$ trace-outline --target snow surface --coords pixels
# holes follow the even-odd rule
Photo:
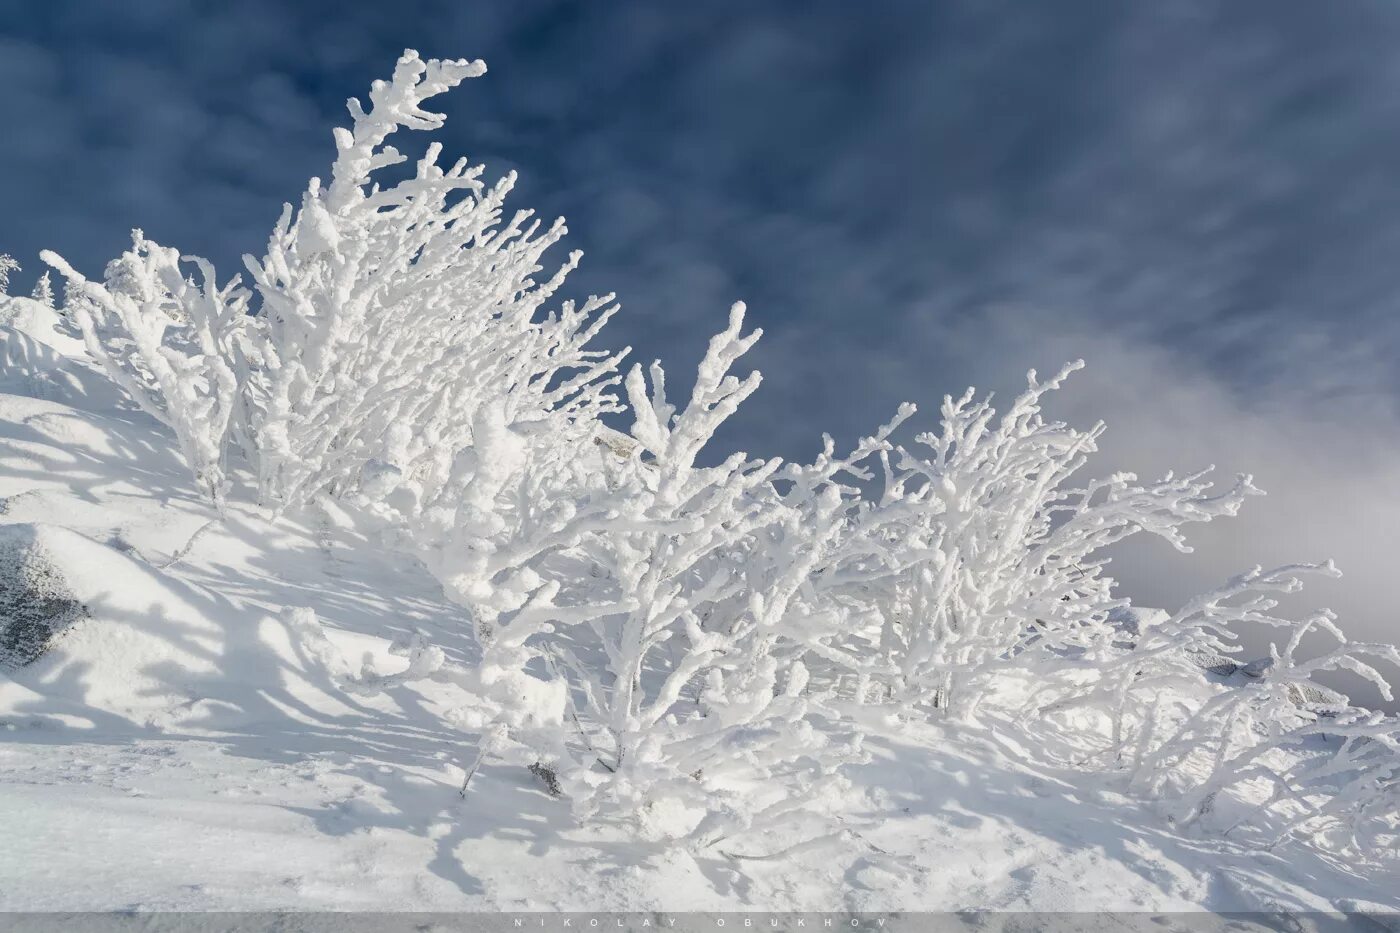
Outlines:
[[[377,545],[344,515],[284,516],[274,524],[258,508],[234,498],[220,522],[196,492],[169,431],[121,399],[74,342],[54,332],[55,313],[34,301],[0,300],[0,521],[55,562],[88,612],[36,663],[0,675],[0,910],[850,910],[1225,911],[1400,910],[1400,878],[1367,876],[1298,843],[1263,852],[1217,837],[1183,837],[1147,807],[1100,787],[1094,776],[1030,765],[1032,755],[986,725],[950,738],[939,725],[902,726],[868,738],[873,761],[852,771],[874,827],[855,827],[845,848],[768,861],[699,856],[598,825],[584,827],[525,770],[487,759],[463,798],[457,791],[475,752],[472,737],[444,726],[444,698],[426,681],[370,697],[346,694],[336,679],[369,655],[382,672],[403,667],[388,645],[418,629],[457,660],[473,650],[461,616],[423,569]],[[296,607],[311,607],[323,627],[312,626]]]

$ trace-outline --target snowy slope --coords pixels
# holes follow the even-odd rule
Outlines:
[[[993,732],[960,730],[955,743],[933,725],[871,736],[873,760],[853,773],[874,825],[855,827],[844,849],[769,861],[702,856],[637,841],[619,829],[583,827],[524,770],[487,761],[464,798],[458,792],[475,737],[448,729],[432,684],[365,698],[340,691],[335,678],[369,654],[381,670],[393,670],[389,642],[419,629],[457,658],[471,651],[460,617],[425,572],[373,543],[342,515],[291,516],[272,524],[248,502],[232,501],[226,520],[212,522],[164,428],[130,407],[53,327],[54,313],[33,302],[11,299],[0,320],[0,544],[47,555],[87,610],[40,660],[0,675],[0,909],[675,910],[692,909],[917,910],[1237,910],[1400,909],[1399,879],[1364,875],[1293,842],[1266,853],[1218,838],[1183,838],[1149,809],[1099,787],[1091,776],[1030,766],[1027,751]],[[323,631],[287,611],[314,608]]]

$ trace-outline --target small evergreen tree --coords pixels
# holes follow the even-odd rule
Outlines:
[[[39,278],[31,292],[32,299],[49,308],[54,308],[55,300],[49,272],[46,270]]]
[[[20,264],[8,254],[0,254],[0,295],[8,294],[9,281],[11,273],[20,269]]]

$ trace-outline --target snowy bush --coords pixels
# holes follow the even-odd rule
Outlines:
[[[771,483],[780,461],[752,461],[740,452],[711,467],[699,466],[696,460],[717,429],[760,384],[758,372],[741,379],[728,372],[760,334],[741,335],[744,307],[732,308],[728,329],[711,339],[688,403],[679,412],[666,396],[664,369],[653,363],[649,385],[639,366],[626,379],[637,448],[618,470],[625,496],[593,551],[613,599],[630,605],[587,613],[585,630],[548,641],[546,649],[569,675],[584,754],[581,767],[570,774],[576,804],[583,815],[607,812],[635,815],[656,834],[685,839],[701,848],[733,843],[763,847],[778,828],[784,846],[830,834],[833,821],[819,815],[844,786],[838,769],[860,757],[860,736],[830,718],[797,653],[781,650],[782,624],[794,595],[810,575],[837,508],[834,492],[816,521],[804,524],[802,513],[780,497]]]
[[[1030,374],[1030,386],[999,419],[988,402],[945,398],[940,431],[918,435],[912,450],[890,440],[895,429],[914,412],[910,405],[845,461],[835,461],[829,439],[821,462],[866,484],[842,487],[845,520],[795,602],[800,623],[784,629],[828,678],[846,669],[856,675],[847,696],[910,716],[935,708],[967,720],[984,701],[1015,712],[1030,692],[1032,708],[1053,716],[1080,750],[1100,744],[1092,759],[1127,770],[1129,790],[1162,803],[1178,826],[1197,822],[1226,792],[1269,783],[1270,794],[1247,819],[1281,821],[1280,835],[1326,825],[1351,840],[1400,839],[1394,742],[1400,722],[1355,709],[1347,697],[1315,680],[1328,671],[1348,670],[1390,692],[1368,657],[1400,665],[1400,653],[1392,646],[1350,644],[1326,612],[1298,622],[1274,615],[1271,593],[1297,590],[1302,572],[1336,573],[1329,563],[1250,572],[1125,638],[1115,620],[1126,603],[1105,571],[1113,545],[1143,530],[1186,552],[1183,525],[1235,514],[1246,497],[1259,493],[1245,475],[1220,492],[1200,473],[1140,485],[1130,473],[1071,487],[1067,482],[1093,452],[1102,424],[1083,432],[1041,418],[1042,397],[1082,364],[1075,363],[1044,384]],[[1287,645],[1245,668],[1253,675],[1213,693],[1203,679],[1201,658],[1229,657],[1243,631],[1260,625],[1287,630]],[[1307,636],[1330,635],[1338,646],[1304,653],[1302,643]],[[1320,738],[1345,724],[1349,738],[1340,754]],[[878,460],[882,482],[861,463]]]
[[[834,626],[830,634],[808,631],[808,643],[815,652],[858,673],[858,698],[874,698],[906,710],[921,706],[945,709],[958,718],[970,717],[1004,670],[1029,666],[1090,644],[1105,632],[1108,613],[1122,604],[1105,573],[1105,551],[1132,534],[1146,530],[1187,551],[1179,526],[1235,513],[1245,497],[1255,491],[1245,476],[1224,493],[1214,493],[1202,473],[1138,486],[1132,474],[1118,474],[1077,487],[1066,485],[1094,450],[1102,424],[1084,432],[1041,418],[1041,399],[1083,363],[1075,363],[1044,384],[1030,372],[1029,387],[999,419],[988,401],[974,402],[972,392],[943,401],[940,431],[917,434],[912,449],[892,442],[889,436],[914,410],[907,405],[842,468],[859,479],[874,479],[859,460],[878,460],[883,479],[877,500],[865,501],[852,488],[843,540],[816,574],[811,590],[820,604],[840,607],[861,624]]]
[[[320,493],[381,495],[401,488],[401,507],[414,516],[456,503],[462,485],[499,481],[469,452],[480,425],[501,423],[551,444],[591,431],[598,415],[615,408],[606,377],[620,356],[585,349],[615,309],[609,295],[539,313],[580,259],[576,252],[543,281],[535,281],[542,255],[566,233],[561,220],[545,230],[524,210],[503,221],[502,205],[515,180],[513,174],[488,187],[463,159],[445,169],[437,164],[439,146],[433,143],[411,177],[381,188],[373,179],[406,159],[384,140],[400,128],[428,130],[442,126],[442,116],[421,109],[422,102],[485,70],[481,62],[423,60],[406,51],[389,82],[375,82],[368,113],[352,99],[353,128],[336,131],[337,154],[328,188],[313,179],[297,212],[287,205],[261,260],[246,257],[256,293],[217,284],[213,267],[195,258],[201,284],[187,282],[177,253],[135,234],[133,249],[111,265],[105,284],[90,283],[52,252],[43,255],[82,295],[72,312],[92,353],[143,408],[176,429],[191,469],[215,498],[223,493],[226,447],[234,440],[252,462],[263,502],[280,509],[304,505]]]
[[[1353,707],[1346,695],[1317,681],[1317,675],[1345,670],[1374,685],[1388,701],[1392,691],[1372,661],[1400,664],[1400,651],[1393,646],[1349,643],[1327,611],[1296,621],[1274,614],[1278,595],[1297,591],[1305,574],[1337,575],[1331,564],[1288,566],[1265,572],[1255,568],[1149,626],[1129,647],[1103,652],[1089,664],[1069,662],[1047,677],[1038,696],[1059,695],[1041,709],[1054,715],[1096,713],[1105,726],[1098,732],[1080,720],[1079,731],[1091,741],[1105,741],[1097,756],[1125,774],[1129,791],[1161,802],[1169,819],[1182,826],[1200,822],[1231,831],[1251,822],[1278,841],[1303,829],[1326,830],[1363,855],[1383,850],[1400,839],[1400,720]],[[1202,693],[1200,658],[1235,655],[1241,632],[1257,626],[1280,630],[1287,636],[1282,648],[1271,643],[1269,657],[1246,666],[1233,682]],[[1231,792],[1242,796],[1231,819],[1213,817]],[[1303,642],[1333,642],[1303,654]],[[1268,794],[1250,804],[1250,784]]]
[[[502,205],[515,180],[513,173],[489,188],[464,160],[442,169],[433,143],[411,177],[384,188],[372,182],[375,173],[404,160],[385,140],[399,128],[434,130],[443,118],[421,109],[422,102],[485,70],[481,63],[422,61],[410,51],[399,62],[391,82],[375,84],[368,113],[352,100],[353,128],[337,131],[338,156],[327,189],[313,179],[299,211],[286,210],[261,261],[247,260],[264,307],[258,321],[258,362],[250,384],[251,429],[258,451],[259,485],[265,501],[288,508],[325,491],[380,522],[390,541],[418,557],[468,615],[482,655],[473,670],[444,663],[431,667],[431,677],[456,684],[475,697],[463,706],[460,724],[493,736],[493,752],[556,760],[562,747],[553,732],[563,716],[563,684],[525,670],[541,657],[531,641],[600,608],[555,604],[562,581],[546,579],[541,570],[604,526],[611,509],[600,415],[618,410],[612,375],[621,356],[586,348],[616,309],[609,295],[539,313],[580,259],[575,251],[554,274],[537,283],[541,256],[566,233],[561,221],[543,231],[525,210],[503,223]]]
[[[198,257],[189,260],[199,275],[198,281],[185,269],[178,251],[151,242],[138,230],[133,232],[133,247],[107,266],[104,283],[90,282],[52,251],[43,251],[42,258],[66,277],[70,289],[64,312],[78,328],[90,354],[102,364],[106,372],[143,410],[171,428],[201,491],[221,507],[227,484],[226,454],[235,412],[239,405],[238,343],[248,323],[248,295],[235,280],[220,289],[211,265]]]
[[[635,421],[628,444],[611,437],[581,461],[566,447],[522,461],[523,439],[490,460],[511,466],[488,500],[462,509],[477,516],[475,528],[461,528],[455,547],[436,549],[435,573],[475,617],[483,657],[477,665],[454,664],[422,640],[400,646],[410,660],[408,672],[387,677],[367,669],[351,689],[378,690],[423,677],[461,688],[456,724],[480,735],[480,753],[523,763],[541,761],[583,818],[625,818],[645,833],[705,848],[726,846],[754,855],[810,843],[832,834],[831,810],[845,786],[839,769],[861,757],[860,738],[827,709],[825,692],[812,688],[799,651],[783,650],[783,625],[790,604],[839,524],[839,495],[831,489],[813,514],[780,495],[771,482],[781,463],[733,455],[714,467],[697,466],[697,458],[715,431],[759,384],[757,372],[739,380],[728,371],[759,334],[741,335],[743,307],[736,304],[727,329],[712,340],[688,403],[680,413],[666,399],[664,370],[653,364],[649,386],[639,367],[626,380]],[[482,436],[509,434],[500,424]]]
[[[700,457],[718,429],[759,386],[760,374],[730,375],[759,333],[743,334],[743,305],[710,343],[683,409],[668,401],[663,367],[632,368],[617,396],[619,354],[589,348],[616,309],[609,295],[546,310],[580,256],[543,275],[543,256],[566,231],[503,209],[515,175],[489,184],[463,159],[444,167],[435,142],[408,172],[389,136],[443,125],[424,103],[486,69],[480,62],[423,60],[409,50],[339,131],[329,185],[313,178],[296,209],[286,206],[261,258],[245,257],[253,289],[218,283],[212,267],[143,237],[92,283],[51,252],[43,258],[66,278],[64,313],[110,377],[173,432],[201,490],[221,507],[242,456],[261,502],[279,512],[331,500],[425,566],[462,611],[480,653],[469,661],[450,659],[421,632],[394,645],[405,671],[340,673],[347,689],[368,694],[427,679],[456,689],[452,722],[476,739],[465,779],[490,755],[530,767],[587,818],[624,818],[645,833],[735,855],[768,855],[822,839],[847,819],[842,768],[862,759],[860,725],[935,715],[962,729],[1019,716],[1048,756],[1096,763],[1163,806],[1177,825],[1250,826],[1263,836],[1320,835],[1359,852],[1394,846],[1400,779],[1400,726],[1316,682],[1315,675],[1346,670],[1386,687],[1372,661],[1400,662],[1394,647],[1349,645],[1326,613],[1295,622],[1273,614],[1275,595],[1330,564],[1250,573],[1126,634],[1119,626],[1127,603],[1106,571],[1113,547],[1143,531],[1185,551],[1184,526],[1234,514],[1255,490],[1247,476],[1218,491],[1204,472],[1143,483],[1127,472],[1074,485],[1104,426],[1081,430],[1042,417],[1042,402],[1080,363],[1030,385],[1001,415],[972,392],[942,401],[940,428],[898,441],[913,404],[842,456],[830,438],[809,465],[731,455],[705,466]],[[1208,681],[1200,659],[1229,657],[1242,629],[1262,624],[1289,636],[1237,684]],[[330,651],[309,610],[288,619],[318,655]],[[624,437],[602,421],[626,410],[633,423]],[[1304,651],[1321,636],[1338,642],[1331,650]],[[14,263],[0,256],[0,292]]]
[[[490,187],[481,181],[482,167],[459,160],[446,169],[437,164],[440,146],[432,143],[411,177],[381,187],[374,179],[406,158],[384,141],[398,129],[438,129],[444,117],[421,109],[426,100],[486,70],[481,62],[422,60],[410,50],[400,60],[390,82],[375,82],[368,112],[352,99],[353,127],[336,131],[337,156],[328,187],[313,179],[297,212],[286,207],[261,260],[245,259],[261,298],[257,368],[249,392],[259,459],[259,487],[265,500],[283,507],[304,503],[320,492],[346,493],[401,485],[414,514],[451,504],[463,484],[480,483],[479,500],[487,500],[508,469],[467,454],[480,431],[513,430],[560,444],[572,421],[587,425],[612,406],[604,378],[617,358],[585,347],[615,310],[610,296],[592,298],[580,306],[567,301],[547,316],[538,314],[580,259],[576,251],[549,277],[536,281],[542,255],[566,233],[561,220],[545,230],[524,210],[503,222],[503,201],[515,182],[512,173]]]

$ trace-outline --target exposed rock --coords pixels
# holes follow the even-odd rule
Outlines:
[[[1223,655],[1205,652],[1194,652],[1191,659],[1202,669],[1210,673],[1225,677],[1231,676],[1240,670],[1240,665],[1234,660]]]
[[[1337,696],[1321,688],[1308,684],[1290,684],[1288,688],[1289,700],[1296,706],[1311,710],[1321,707],[1331,707],[1337,704],[1339,700]],[[1331,712],[1323,712],[1324,716],[1335,715]]]
[[[529,772],[542,782],[550,796],[558,798],[562,796],[562,789],[555,771],[539,762],[535,762],[528,767]]]
[[[70,585],[37,538],[33,524],[0,525],[0,666],[14,668],[29,664],[41,657],[73,624],[88,616],[88,609],[73,595]]]
[[[1255,659],[1242,664],[1222,655],[1197,652],[1192,658],[1202,669],[1210,673],[1229,678],[1237,674],[1242,676],[1233,681],[1234,686],[1243,687],[1249,682],[1241,678],[1260,679],[1266,678],[1273,667],[1273,659],[1267,657]],[[1310,684],[1295,684],[1288,684],[1287,693],[1290,702],[1302,709],[1315,710],[1319,707],[1330,707],[1344,701],[1335,694],[1324,688]],[[1329,716],[1334,714],[1324,710],[1320,715]]]

